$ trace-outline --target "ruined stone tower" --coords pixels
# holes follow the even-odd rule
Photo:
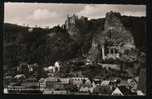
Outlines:
[[[71,16],[68,15],[66,20],[65,23],[65,28],[71,37],[73,37],[78,34],[76,33],[79,33],[79,31],[76,26],[76,21],[78,20],[78,16],[77,16],[74,14]]]

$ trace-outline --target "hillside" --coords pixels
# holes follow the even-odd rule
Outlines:
[[[50,29],[46,28],[47,29],[43,29],[38,27],[33,28],[32,32],[28,31],[30,27],[26,27],[13,24],[5,23],[4,26],[4,56],[4,64],[6,69],[10,67],[15,67],[21,62],[34,63],[38,63],[42,65],[50,65],[54,63],[54,61],[59,60],[66,60],[88,54],[88,52],[91,48],[92,40],[96,35],[100,33],[104,30],[105,18],[88,20],[85,18],[81,18],[83,19],[78,19],[75,24],[69,26],[71,26],[72,27],[65,28],[57,26]],[[144,50],[145,34],[145,17],[141,17],[121,16],[120,14],[119,18],[121,21],[126,30],[130,31],[130,32],[133,36],[135,44],[135,46],[139,49],[140,49]],[[71,31],[71,34],[74,30],[75,31],[74,35],[71,35],[69,31]]]

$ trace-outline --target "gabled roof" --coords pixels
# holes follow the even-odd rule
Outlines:
[[[102,81],[101,84],[101,86],[105,86],[109,85],[110,81],[104,80],[106,81]]]
[[[120,86],[118,87],[125,96],[132,95],[134,95],[134,93],[132,93],[130,89],[126,88],[126,86]]]
[[[112,92],[112,95],[119,95],[123,96],[123,94],[118,87]]]

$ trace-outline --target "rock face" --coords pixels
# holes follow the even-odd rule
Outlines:
[[[128,43],[134,47],[134,40],[132,35],[130,31],[125,29],[125,28],[121,21],[120,22],[120,17],[121,17],[120,13],[118,13],[110,12],[106,14],[106,18],[104,28],[103,34],[108,38],[106,39],[109,39],[114,43],[120,44],[121,42],[122,46],[128,44]]]
[[[90,44],[90,42],[92,38],[92,34],[89,29],[89,22],[87,17],[80,16],[82,17],[79,18],[74,14],[71,16],[67,16],[67,19],[66,19],[64,28],[66,29],[68,34],[69,34],[71,39],[77,44],[79,49],[78,49],[79,51],[78,52],[80,55],[80,57],[83,53],[83,56],[85,52],[85,55],[88,51]]]
[[[70,17],[68,16],[67,15],[67,20],[65,22],[65,28],[69,34],[69,35],[74,39],[78,38],[75,36],[78,36],[79,31],[80,32],[78,28],[76,26],[77,20],[78,22],[78,17],[75,15],[74,15]]]
[[[115,13],[111,11],[112,12],[108,12],[106,15],[104,26],[104,30],[94,35],[93,39],[92,40],[92,46],[89,52],[89,56],[88,58],[93,61],[97,60],[99,58],[105,59],[112,58],[114,59],[119,58],[119,54],[124,52],[126,50],[134,49],[135,47],[134,43],[134,39],[130,31],[126,30],[121,21],[120,22],[120,17],[121,17],[120,13]]]

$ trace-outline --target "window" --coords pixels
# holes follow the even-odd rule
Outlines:
[[[118,53],[118,49],[115,49],[115,53],[117,54]]]
[[[114,55],[114,49],[112,48],[110,50],[112,55],[113,53]]]

